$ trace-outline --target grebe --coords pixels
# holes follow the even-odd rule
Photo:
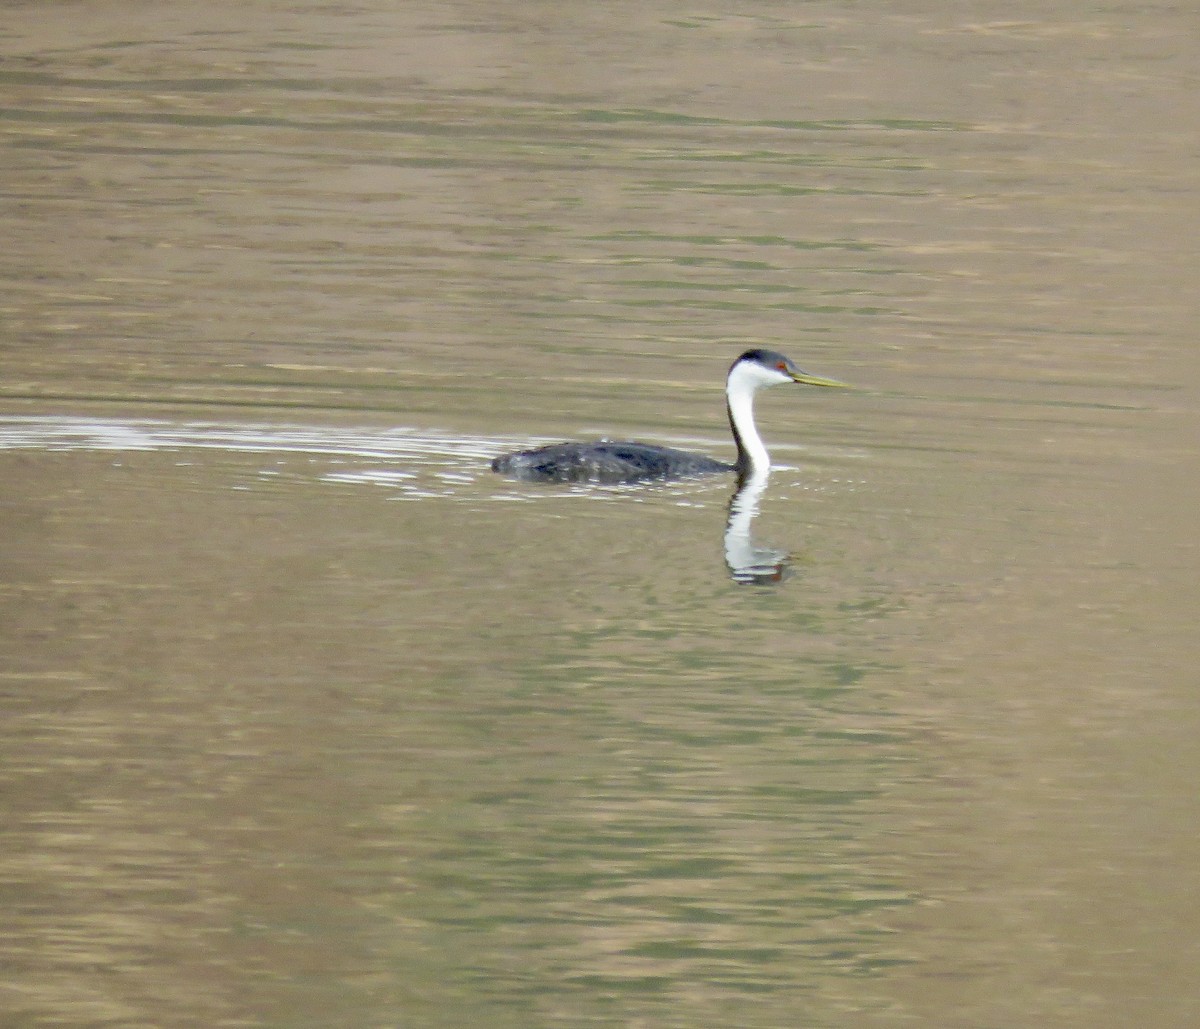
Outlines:
[[[730,464],[685,451],[635,442],[563,443],[496,457],[491,465],[493,471],[528,481],[626,483],[650,479],[673,478],[735,471],[740,481],[769,472],[770,457],[753,421],[754,394],[766,387],[788,383],[847,388],[847,384],[800,371],[788,357],[774,351],[755,349],[744,352],[730,367],[726,382],[727,411],[737,450],[737,461]]]

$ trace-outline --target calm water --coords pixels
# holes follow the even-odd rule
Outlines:
[[[1182,6],[1133,4],[749,3],[736,11],[680,4],[288,4],[260,1],[229,12],[204,4],[9,5],[0,68],[0,267],[0,741],[0,1012],[17,1026],[776,1027],[1172,1027],[1200,1023],[1200,949],[1197,460],[1195,20]],[[733,355],[761,344],[860,391],[774,390],[758,406],[776,466],[766,491],[733,522],[744,546],[782,559],[781,575],[736,575],[727,523],[733,483],[717,479],[639,488],[536,488],[493,477],[490,456],[537,440],[631,435],[730,456],[719,383]]]

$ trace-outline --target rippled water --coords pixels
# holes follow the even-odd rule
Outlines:
[[[668,5],[284,4],[262,1],[228,12],[202,5],[9,5],[0,83],[5,248],[0,255],[0,713],[2,1022],[23,1025],[496,1026],[1176,1026],[1198,1021],[1197,952],[1196,458],[1194,31],[1185,11],[1160,6],[751,4],[734,12]],[[776,348],[857,391],[772,390],[758,404],[776,468],[762,494],[738,497],[723,477],[632,488],[546,488],[493,476],[491,456],[544,440],[632,436],[731,458],[719,382],[732,357],[750,345]]]

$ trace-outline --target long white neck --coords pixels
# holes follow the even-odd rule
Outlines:
[[[756,428],[753,410],[754,394],[762,387],[772,383],[757,365],[742,362],[735,365],[728,376],[726,389],[729,420],[738,450],[736,469],[740,477],[765,474],[770,470],[770,456]]]

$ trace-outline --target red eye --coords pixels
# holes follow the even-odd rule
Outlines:
[[[786,366],[783,362],[778,362],[776,368],[781,371],[787,371]]]

